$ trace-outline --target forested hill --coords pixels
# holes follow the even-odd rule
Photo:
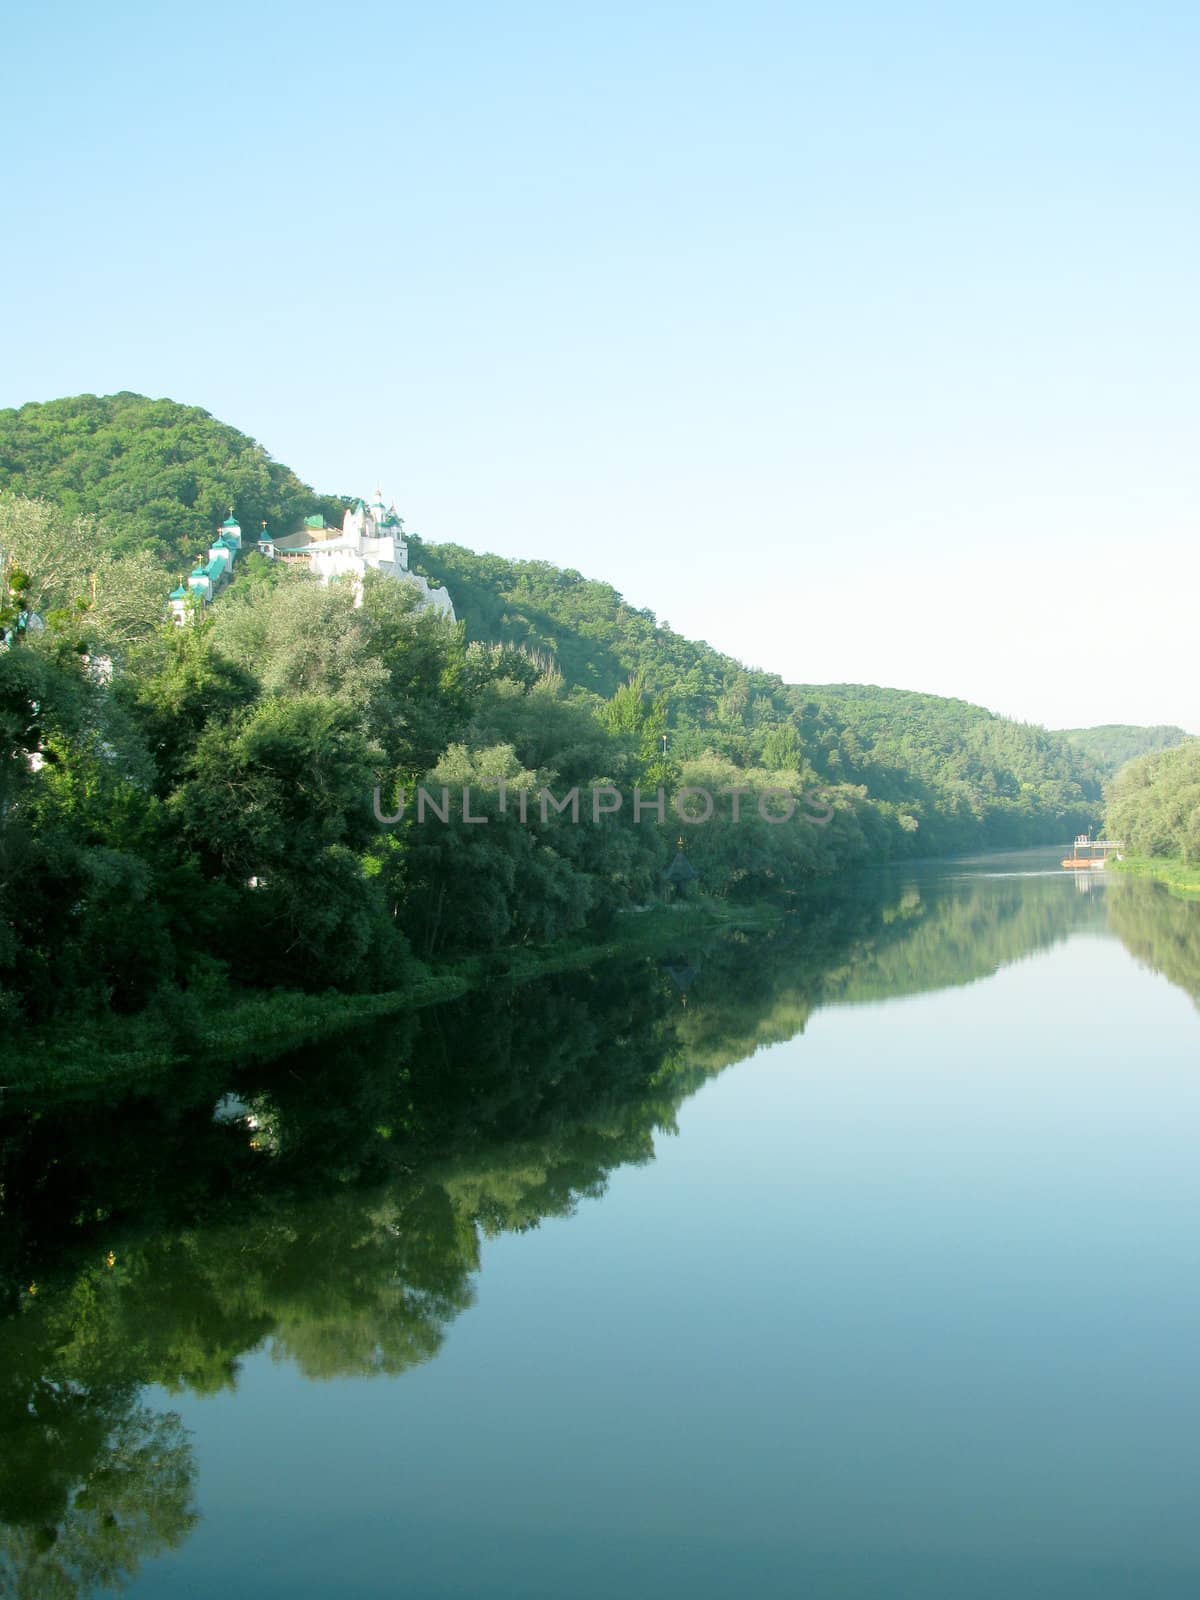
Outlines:
[[[1056,733],[1003,718],[965,701],[869,685],[789,685],[774,674],[748,669],[730,657],[659,625],[652,611],[630,607],[612,586],[551,565],[477,554],[459,545],[428,545],[412,540],[412,565],[445,583],[470,637],[518,645],[553,658],[568,684],[608,697],[633,675],[667,701],[674,751],[684,760],[712,751],[740,765],[784,768],[803,762],[830,781],[865,785],[873,798],[895,807],[913,829],[913,848],[926,853],[1051,841],[1098,821],[1101,789],[1095,771]]]
[[[751,671],[702,642],[690,640],[659,624],[653,611],[631,607],[612,585],[542,561],[517,561],[490,554],[480,554],[456,544],[430,545],[410,536],[411,565],[444,582],[453,595],[457,615],[466,622],[469,635],[484,640],[514,644],[553,658],[567,682],[608,698],[634,674],[640,675],[650,693],[669,692],[674,716],[694,717],[707,713],[728,691],[774,698],[783,690],[782,680],[773,674]]]
[[[1179,746],[1194,737],[1181,728],[1170,725],[1141,726],[1113,724],[1093,727],[1061,730],[1062,737],[1088,762],[1102,778],[1111,777],[1125,764],[1142,756]]]
[[[1188,866],[1200,865],[1200,740],[1193,739],[1178,747],[1145,755],[1123,767],[1107,788],[1106,830],[1125,842],[1133,856],[1181,861]]]
[[[653,613],[629,606],[612,586],[542,562],[511,561],[453,545],[425,545],[413,538],[412,566],[446,583],[470,640],[520,644],[553,660],[571,691],[608,700],[633,676],[648,699],[659,702],[675,760],[697,759],[713,754],[742,767],[794,772],[864,787],[888,814],[888,848],[925,854],[1055,840],[1098,819],[1101,788],[1090,765],[1058,735],[1006,720],[966,702],[869,686],[792,686],[659,625]],[[316,510],[339,521],[345,500],[320,497],[249,437],[197,408],[125,393],[104,397],[86,395],[0,412],[0,490],[41,497],[69,512],[99,518],[98,540],[117,553],[151,552],[172,577],[202,546],[232,503],[247,532],[261,521],[286,529]]]
[[[248,533],[265,521],[273,528],[291,528],[314,510],[340,517],[344,502],[318,495],[251,438],[199,408],[125,392],[108,396],[82,395],[0,411],[0,489],[51,500],[71,514],[96,516],[102,521],[109,548],[120,554],[149,551],[173,574],[193,560],[233,505]]]

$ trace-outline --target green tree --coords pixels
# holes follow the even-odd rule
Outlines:
[[[183,840],[200,862],[206,878],[219,879],[234,895],[234,912],[225,937],[237,974],[247,981],[313,987],[387,987],[402,964],[405,952],[394,931],[382,888],[363,856],[377,836],[368,801],[384,753],[364,735],[358,715],[348,705],[316,694],[262,701],[236,723],[211,723],[200,736],[188,763],[186,778],[167,803]]]

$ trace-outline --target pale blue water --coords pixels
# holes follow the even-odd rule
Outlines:
[[[1071,881],[1034,879],[1039,896],[1065,918],[1067,937],[961,986],[815,1010],[802,1033],[726,1068],[681,1102],[677,1132],[656,1135],[652,1162],[615,1167],[604,1193],[528,1230],[483,1237],[471,1306],[450,1319],[437,1357],[392,1376],[309,1378],[267,1341],[242,1359],[234,1388],[214,1395],[150,1393],[190,1429],[200,1521],[176,1552],[147,1559],[128,1591],[136,1596],[591,1597],[1068,1597],[1083,1600],[1155,1600],[1200,1594],[1200,1011],[1185,989],[1139,964]],[[920,893],[940,907],[962,887],[945,873]],[[992,881],[974,876],[969,910],[987,912]],[[505,1169],[530,1175],[541,1157],[533,1146]]]

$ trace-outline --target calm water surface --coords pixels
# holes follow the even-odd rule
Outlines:
[[[119,1110],[14,1108],[3,1126],[6,1319],[0,1332],[0,1592],[22,1595],[548,1597],[1192,1597],[1200,1592],[1200,909],[1139,883],[1079,884],[1037,858],[1005,858],[879,881],[830,899],[769,934],[686,943],[666,956],[473,999],[266,1070],[209,1074],[167,1099],[132,1099]]]

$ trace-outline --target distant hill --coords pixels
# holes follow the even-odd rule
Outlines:
[[[1194,738],[1181,728],[1169,725],[1144,726],[1114,724],[1085,728],[1060,730],[1061,736],[1089,762],[1099,777],[1108,778],[1128,762],[1145,755],[1176,747]]]
[[[251,438],[196,407],[126,392],[108,396],[84,395],[0,411],[0,489],[54,501],[73,514],[91,514],[103,520],[111,546],[117,553],[148,550],[173,574],[191,563],[233,504],[248,537],[254,537],[263,520],[276,529],[290,529],[315,510],[340,518],[345,501],[320,496]]]
[[[567,682],[606,697],[636,673],[650,692],[667,696],[674,752],[685,758],[712,750],[742,765],[789,766],[800,756],[820,778],[859,784],[917,824],[911,835],[913,852],[930,853],[971,849],[981,841],[1003,846],[1054,841],[1099,819],[1101,794],[1098,778],[1059,734],[1006,719],[962,700],[865,685],[788,685],[777,675],[748,669],[729,656],[659,625],[652,611],[630,607],[612,586],[545,562],[515,561],[453,545],[428,545],[412,540],[412,565],[445,583],[470,637],[519,645],[554,657]]]
[[[738,765],[799,770],[813,777],[864,785],[879,802],[891,849],[926,854],[1055,840],[1099,820],[1100,786],[1088,760],[1062,736],[1004,719],[963,701],[873,686],[843,685],[793,686],[660,625],[652,611],[631,607],[611,585],[547,563],[512,561],[451,544],[435,546],[411,539],[412,567],[446,584],[469,638],[518,644],[553,657],[568,686],[607,699],[635,675],[648,695],[665,699],[671,754],[681,759],[714,753]],[[191,560],[232,503],[249,537],[260,521],[287,528],[314,511],[339,519],[346,499],[320,496],[249,437],[197,408],[123,392],[105,397],[86,395],[0,412],[0,488],[53,500],[68,510],[100,517],[112,549],[152,551],[172,573]]]

